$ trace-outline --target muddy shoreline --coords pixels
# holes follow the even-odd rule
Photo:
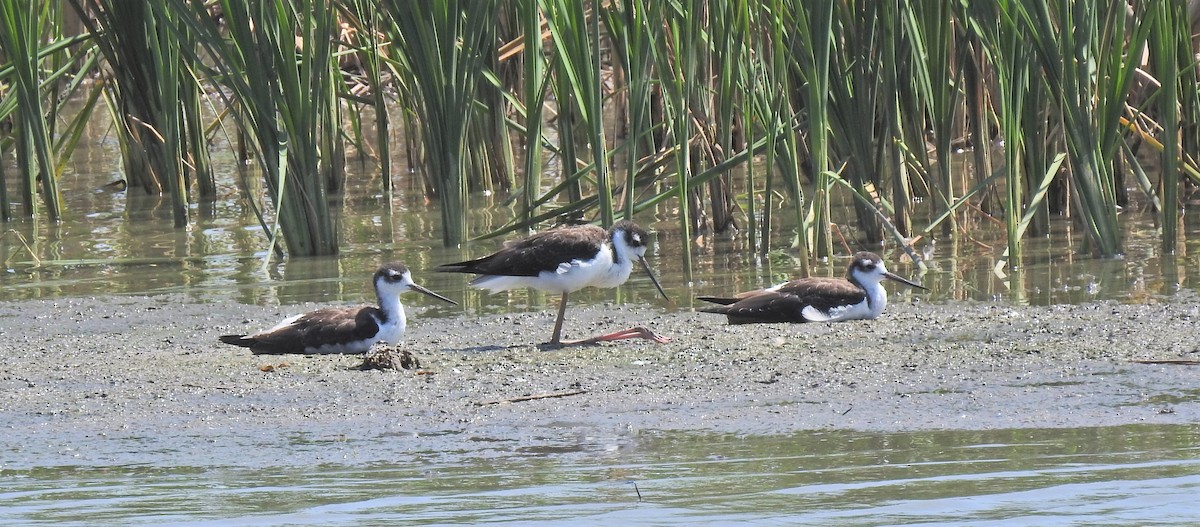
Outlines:
[[[263,327],[309,306],[259,306],[191,303],[179,296],[76,298],[0,303],[0,431],[0,468],[81,464],[154,463],[157,456],[201,464],[254,464],[294,456],[298,464],[350,459],[358,463],[458,451],[487,456],[520,449],[608,447],[645,430],[688,430],[708,433],[777,434],[826,429],[896,432],[941,429],[1000,429],[1200,423],[1198,366],[1138,363],[1142,360],[1200,360],[1200,301],[1186,290],[1153,304],[1105,303],[1035,307],[973,302],[892,304],[879,321],[827,324],[726,326],[709,314],[635,306],[571,307],[567,337],[621,329],[635,320],[674,340],[667,344],[633,341],[551,350],[530,343],[547,338],[553,312],[431,318],[412,308],[405,348],[421,359],[422,371],[360,371],[361,356],[263,356],[217,342],[218,335]],[[554,392],[579,392],[561,397],[509,402],[500,401]]]

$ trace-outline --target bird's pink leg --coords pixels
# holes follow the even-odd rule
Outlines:
[[[564,320],[569,293],[563,292],[561,297],[558,315],[553,332],[551,341],[548,344],[552,346],[562,345],[561,336],[561,332]]]
[[[561,332],[565,316],[565,312],[569,293],[564,292],[561,297],[558,315],[551,340],[547,345],[552,347],[578,345],[593,344],[601,342],[635,338],[640,338],[654,341],[658,343],[669,343],[670,339],[657,334],[648,328],[640,326],[612,333],[586,339],[561,341]]]
[[[662,344],[671,342],[669,338],[659,335],[648,328],[639,326],[625,330],[581,340],[567,341],[560,342],[561,345],[572,345],[591,344],[600,342],[636,338],[640,338],[650,340]]]

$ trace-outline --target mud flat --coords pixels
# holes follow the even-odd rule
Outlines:
[[[519,449],[601,447],[642,430],[691,430],[710,433],[778,434],[825,429],[882,431],[1113,426],[1137,423],[1178,424],[1200,422],[1199,367],[1185,363],[1200,360],[1200,298],[1186,291],[1152,304],[1104,303],[1040,307],[985,303],[893,304],[879,321],[832,324],[726,326],[718,316],[637,306],[571,307],[565,335],[571,338],[641,323],[673,339],[669,345],[635,341],[549,350],[530,343],[548,338],[553,312],[430,318],[413,309],[405,348],[420,359],[421,370],[357,370],[362,356],[260,356],[217,342],[217,335],[261,328],[310,306],[267,307],[190,303],[178,296],[80,298],[0,303],[0,468],[165,462],[249,466],[293,457],[296,464],[385,461],[408,455],[455,452],[483,456]]]

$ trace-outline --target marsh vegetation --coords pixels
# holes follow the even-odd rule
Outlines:
[[[129,191],[163,197],[178,228],[193,222],[191,205],[214,199],[219,182],[209,161],[213,148],[235,148],[245,163],[239,182],[275,254],[326,255],[338,252],[339,207],[349,157],[375,164],[381,192],[420,192],[441,206],[441,241],[448,246],[565,221],[611,222],[647,211],[677,219],[686,268],[695,233],[736,231],[759,254],[787,248],[805,262],[834,253],[840,236],[907,247],[923,236],[968,236],[979,228],[1005,231],[1005,262],[1019,266],[1023,239],[1047,233],[1050,217],[1069,216],[1084,234],[1080,250],[1102,258],[1123,253],[1118,214],[1125,206],[1149,207],[1158,217],[1163,252],[1173,252],[1180,241],[1180,207],[1200,179],[1200,96],[1189,2],[1162,0],[1115,3],[1094,0],[934,1],[653,1],[479,0],[417,2],[276,0],[168,0],[145,3],[116,0],[39,2],[0,0],[0,168],[0,218],[60,221],[60,178],[85,125],[100,112],[110,113]],[[472,192],[501,196],[512,216],[477,233],[466,219]],[[416,171],[417,188],[396,188],[392,180],[403,169]],[[831,218],[831,202],[852,200],[854,218]],[[855,225],[851,234],[834,230],[835,220]]]

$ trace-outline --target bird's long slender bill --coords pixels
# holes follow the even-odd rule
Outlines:
[[[928,288],[904,278],[890,272],[888,272],[883,275],[889,279],[912,287],[924,290],[928,290]]]
[[[417,284],[414,283],[409,286],[411,290],[422,293],[426,295],[430,296],[454,305],[459,305],[454,301]]]
[[[670,299],[652,272],[645,259],[643,258],[639,258],[639,261],[642,267],[650,278],[652,282],[657,289],[664,298],[670,302]]]

